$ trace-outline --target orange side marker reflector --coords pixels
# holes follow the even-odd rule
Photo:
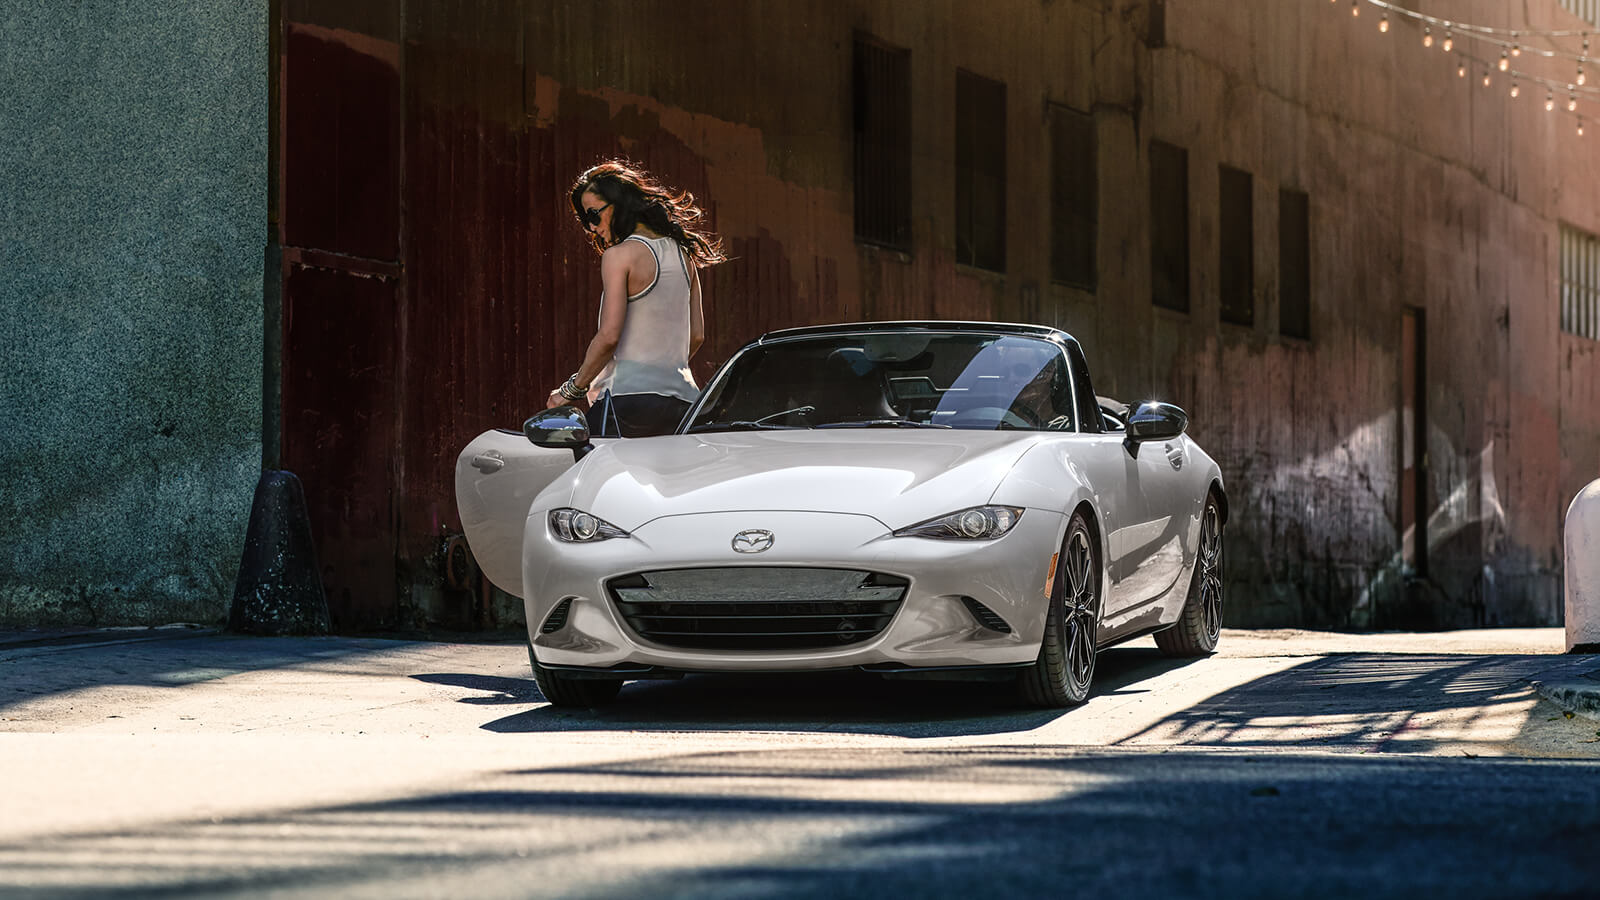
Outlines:
[[[1047,599],[1052,595],[1053,589],[1053,583],[1056,576],[1057,567],[1059,556],[1059,552],[1052,554],[1048,568],[1047,576],[1044,586],[1044,594]]]

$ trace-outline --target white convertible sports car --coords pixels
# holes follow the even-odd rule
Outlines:
[[[1209,654],[1218,642],[1223,598],[1221,533],[1229,512],[1218,467],[1185,433],[1188,417],[1173,405],[1146,401],[1119,415],[1097,401],[1081,349],[1072,336],[1050,327],[956,322],[896,322],[809,327],[769,333],[743,348],[719,370],[673,435],[631,439],[594,438],[571,406],[548,410],[528,420],[523,432],[487,431],[462,451],[457,467],[458,503],[468,541],[482,570],[498,587],[525,600],[533,675],[552,704],[590,706],[612,700],[625,680],[678,677],[687,672],[764,672],[856,668],[898,677],[977,678],[1014,681],[1025,702],[1052,707],[1081,703],[1089,693],[1098,648],[1149,633],[1169,655]]]

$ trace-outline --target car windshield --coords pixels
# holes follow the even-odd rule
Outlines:
[[[1073,403],[1068,366],[1058,345],[1039,338],[973,333],[883,332],[788,339],[746,349],[712,385],[688,425],[687,432],[813,428],[946,428],[976,430],[1074,430]]]

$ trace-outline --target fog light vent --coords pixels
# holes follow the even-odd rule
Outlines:
[[[972,597],[962,595],[960,599],[979,624],[986,628],[999,633],[1010,633],[1012,630],[1008,623],[992,610]]]
[[[541,628],[541,634],[551,634],[565,627],[574,598],[569,597],[559,602],[547,617]]]

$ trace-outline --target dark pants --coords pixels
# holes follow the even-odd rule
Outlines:
[[[619,436],[618,427],[622,437],[642,437],[672,433],[680,423],[691,405],[689,401],[657,394],[627,394],[613,395],[608,392],[588,412],[588,423],[591,434],[598,436]]]

